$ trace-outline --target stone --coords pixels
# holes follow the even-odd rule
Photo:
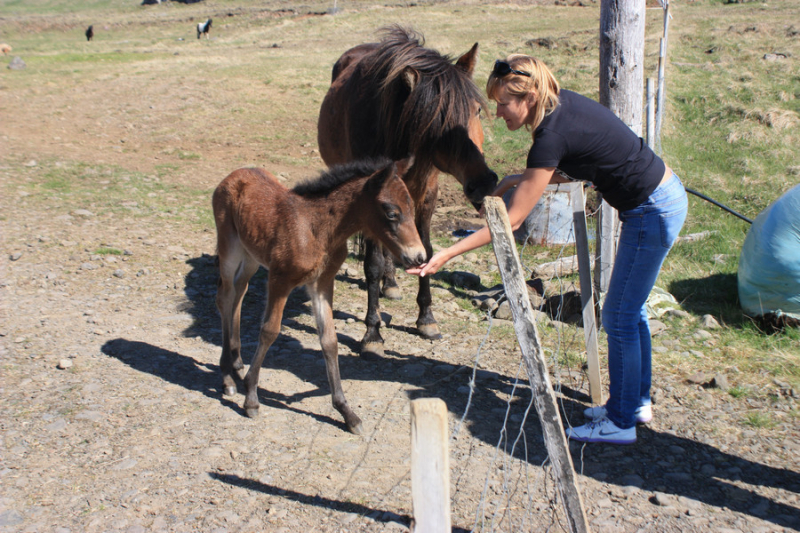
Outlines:
[[[58,361],[57,368],[62,369],[67,369],[73,367],[73,362],[69,359],[65,358]]]
[[[711,329],[717,329],[721,327],[718,321],[710,314],[706,314],[701,318],[701,323],[704,328]]]
[[[9,257],[10,260],[12,261],[16,261],[20,259],[22,257],[23,253],[21,252],[13,252]]]
[[[26,68],[26,63],[18,55],[12,59],[7,68],[13,70],[22,70]]]
[[[716,374],[711,382],[711,386],[718,388],[723,391],[727,391],[731,388],[729,382],[727,378],[724,374]]]

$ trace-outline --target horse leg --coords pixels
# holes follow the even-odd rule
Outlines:
[[[382,293],[384,297],[393,300],[399,300],[403,298],[399,287],[396,281],[395,274],[396,270],[394,257],[388,249],[384,248],[383,251],[383,258],[384,262],[382,284]]]
[[[223,383],[223,395],[228,396],[234,395],[237,390],[233,375],[235,370],[240,380],[243,376],[240,371],[243,366],[241,355],[240,326],[241,304],[248,287],[249,280],[257,270],[258,264],[251,259],[234,237],[219,247],[221,251],[219,261],[220,268],[216,304],[221,318],[223,335],[222,352],[220,359],[220,367]]]
[[[350,408],[345,397],[342,386],[338,361],[338,344],[333,319],[332,304],[335,270],[320,277],[313,285],[309,285],[309,289],[326,367],[327,376],[332,396],[332,403],[334,407],[343,417],[348,430],[357,435],[362,435],[362,423],[360,419]]]
[[[268,293],[267,304],[264,316],[264,321],[261,327],[256,353],[244,380],[246,388],[246,396],[244,406],[247,416],[253,418],[257,416],[259,407],[258,390],[259,374],[266,354],[269,348],[277,338],[280,332],[282,317],[285,305],[292,287],[281,286],[271,275],[268,282]]]
[[[231,340],[232,344],[236,349],[231,351],[230,357],[232,370],[236,372],[236,376],[242,380],[245,378],[244,364],[241,357],[241,343],[240,334],[241,312],[242,301],[248,289],[249,281],[259,268],[259,263],[248,256],[236,276],[234,282],[235,293],[232,320]],[[231,392],[226,394],[235,394],[235,389]]]
[[[419,277],[419,286],[417,298],[419,313],[416,325],[421,336],[426,339],[438,339],[442,337],[437,323],[432,312],[432,299],[430,287],[430,276]],[[432,217],[438,194],[438,183],[434,181],[428,188],[421,206],[417,211],[417,229],[429,259],[433,253],[430,237],[430,229]]]
[[[361,343],[361,354],[370,357],[384,357],[384,341],[380,333],[379,297],[380,287],[380,281],[383,271],[383,257],[380,245],[371,240],[367,240],[364,263],[368,297],[367,313],[365,319],[367,329]]]

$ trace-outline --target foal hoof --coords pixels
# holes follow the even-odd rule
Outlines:
[[[361,352],[361,356],[364,360],[369,361],[376,361],[381,359],[385,356],[384,347],[383,343],[373,342],[369,342],[362,345]]]
[[[433,324],[418,325],[417,328],[421,336],[425,339],[430,340],[434,340],[441,339],[442,335],[439,329],[437,324],[433,323]]]
[[[234,386],[225,386],[223,390],[223,396],[233,396],[237,394],[237,388]]]
[[[257,418],[259,413],[259,409],[257,408],[245,408],[246,415],[250,418]]]
[[[384,287],[382,291],[384,297],[391,300],[402,300],[402,293],[399,287],[394,287]]]

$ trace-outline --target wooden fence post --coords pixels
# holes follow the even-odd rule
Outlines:
[[[535,405],[542,428],[545,444],[554,473],[559,494],[564,504],[570,533],[588,532],[589,528],[582,501],[566,437],[549,377],[543,350],[541,346],[513,234],[502,198],[486,196],[485,201],[486,217],[505,290],[512,312],[515,331],[521,348]]]
[[[587,356],[589,387],[592,402],[597,405],[603,405],[603,400],[597,334],[597,325],[592,281],[587,228],[585,212],[585,200],[582,183],[572,183],[571,187],[570,200],[573,212],[573,226],[575,234],[576,250],[577,255],[582,308],[583,326]]]
[[[415,533],[451,533],[449,460],[447,410],[445,403],[439,398],[422,398],[411,401],[411,471],[412,501]]]

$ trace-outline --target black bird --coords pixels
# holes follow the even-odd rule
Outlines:
[[[208,38],[212,23],[212,19],[210,18],[204,23],[198,23],[197,28],[197,37],[199,40],[202,34],[206,34],[207,40]]]
[[[93,29],[93,25],[90,25],[87,29],[85,33],[85,35],[87,39],[87,41],[91,41],[93,37],[94,34]]]

